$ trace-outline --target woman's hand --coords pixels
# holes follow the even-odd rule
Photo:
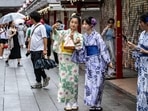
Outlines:
[[[141,53],[145,53],[148,54],[148,51],[142,48],[141,48],[139,52]]]
[[[75,43],[76,44],[80,43],[80,39],[81,38],[77,37]]]
[[[114,69],[114,67],[111,61],[108,65],[110,68]]]
[[[53,29],[57,29],[58,28],[60,24],[58,23],[56,23],[53,25],[52,26]]]
[[[127,44],[130,48],[136,48],[136,45],[131,42],[128,41]]]

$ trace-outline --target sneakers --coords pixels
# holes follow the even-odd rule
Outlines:
[[[43,87],[44,87],[48,86],[50,78],[51,77],[46,77],[43,81]]]
[[[42,88],[42,84],[40,83],[36,83],[33,85],[31,85],[31,88],[34,89],[38,89]]]
[[[72,106],[72,110],[78,110],[79,106],[78,108],[78,105],[76,101]]]
[[[71,111],[72,109],[70,102],[69,104],[68,102],[64,108],[65,111]]]
[[[43,87],[46,87],[49,83],[50,77],[46,77],[46,79],[44,79],[43,84],[43,85],[39,82],[38,82],[33,85],[31,85],[31,88],[34,89],[39,89]]]

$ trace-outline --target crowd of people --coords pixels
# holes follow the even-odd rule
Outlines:
[[[101,34],[94,29],[98,21],[95,18],[90,16],[82,19],[79,15],[75,13],[70,16],[69,23],[69,28],[65,30],[61,20],[57,20],[56,23],[51,26],[48,24],[48,20],[42,19],[38,12],[32,12],[29,16],[32,24],[19,24],[17,28],[13,20],[7,25],[0,25],[0,59],[3,59],[4,46],[8,44],[9,51],[11,52],[5,62],[8,67],[9,65],[9,59],[18,59],[18,67],[22,67],[22,64],[20,64],[21,56],[21,48],[26,45],[27,51],[27,55],[30,54],[35,76],[36,82],[35,84],[31,85],[31,88],[36,89],[48,86],[50,78],[46,74],[43,68],[36,69],[35,65],[38,59],[40,59],[46,55],[49,60],[52,52],[56,62],[58,66],[59,74],[59,85],[57,95],[58,102],[65,103],[64,111],[65,110],[67,111],[78,110],[79,107],[78,102],[78,92],[79,70],[79,63],[85,63],[85,74],[84,101],[85,105],[90,106],[89,111],[103,111],[101,104],[106,74],[110,76],[116,72],[114,68],[116,64],[115,53],[115,30],[114,26],[115,20],[112,18],[109,19],[106,26]],[[137,106],[137,111],[144,111],[148,110],[147,96],[147,83],[148,79],[147,76],[148,72],[147,68],[148,44],[147,46],[148,34],[147,35],[148,28],[148,12],[140,17],[140,26],[144,31],[140,35],[138,46],[128,41],[126,44],[134,50],[133,55],[136,59],[136,64],[138,71],[138,83]],[[82,24],[82,29],[84,32],[83,34],[78,31],[79,24]],[[77,60],[75,61],[71,60],[73,56]]]

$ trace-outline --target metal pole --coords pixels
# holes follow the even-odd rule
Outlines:
[[[122,0],[116,0],[116,73],[117,79],[119,79],[123,78],[122,63],[122,7],[121,3],[122,5]]]

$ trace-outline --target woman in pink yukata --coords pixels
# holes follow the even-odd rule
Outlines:
[[[94,28],[94,27],[97,23],[95,18],[93,17],[89,17],[82,20],[82,27],[85,32],[86,32],[84,35],[84,46],[86,54],[86,59],[85,66],[86,64],[85,81],[84,98],[84,102],[87,106],[91,106],[90,107],[89,111],[102,111],[103,109],[101,106],[102,94],[104,86],[105,75],[104,75],[106,70],[108,66],[112,68],[113,68],[112,65],[108,51],[106,45],[101,36]]]

